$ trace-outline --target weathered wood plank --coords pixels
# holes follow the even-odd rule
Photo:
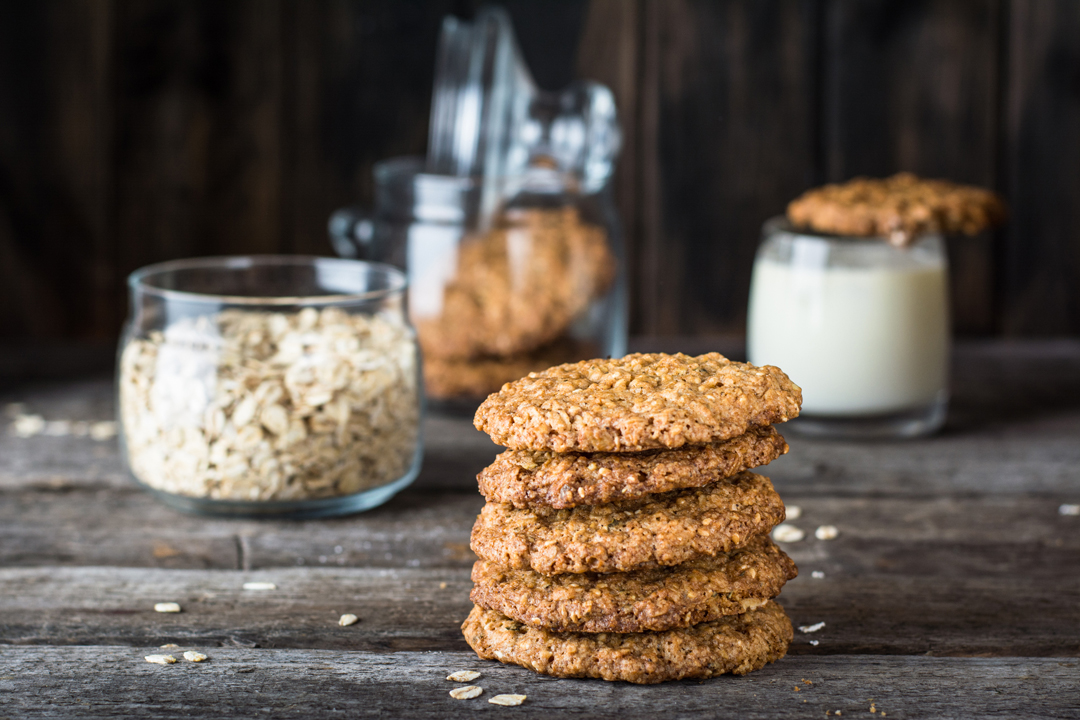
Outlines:
[[[777,0],[749,3],[716,3],[680,0],[673,2],[645,2],[640,17],[641,48],[636,168],[642,174],[638,205],[623,210],[641,215],[632,225],[641,234],[635,242],[633,326],[637,332],[661,335],[742,332],[751,268],[763,221],[783,210],[787,202],[813,182],[815,173],[816,3],[805,0]]]
[[[870,707],[890,718],[1071,718],[1080,717],[1074,692],[1080,676],[1076,663],[1049,659],[912,658],[876,656],[787,658],[748,676],[650,686],[547,678],[519,668],[478,661],[470,652],[380,654],[318,650],[209,649],[210,660],[198,666],[184,661],[165,667],[145,663],[141,657],[157,648],[84,647],[80,648],[0,648],[0,687],[6,697],[5,710],[20,718],[121,717],[171,718],[181,715],[304,717],[368,717],[443,718],[472,717],[484,711],[520,717],[683,717],[806,718],[841,712],[846,716],[869,716]],[[447,693],[455,684],[444,680],[446,673],[465,668],[479,668],[484,675],[475,682],[486,690],[480,699],[453,701]],[[525,704],[511,710],[490,705],[485,699],[499,693],[526,693]]]
[[[354,567],[467,567],[472,557],[467,549],[470,527],[484,500],[473,488],[463,486],[450,490],[410,488],[380,508],[349,518],[300,522],[219,519],[190,516],[173,511],[133,487],[123,490],[47,492],[36,490],[0,494],[0,564],[11,566],[66,565],[112,565],[124,567],[257,568],[331,565]],[[1077,493],[1033,497],[1002,494],[929,498],[877,496],[842,491],[847,470],[832,473],[835,497],[824,497],[805,476],[776,484],[787,503],[800,506],[804,516],[792,522],[812,532],[818,525],[831,524],[839,527],[843,537],[827,546],[877,542],[957,544],[977,552],[980,545],[1080,548],[1080,521],[1058,513],[1059,504],[1078,501]],[[907,476],[898,473],[895,481],[902,484]]]
[[[851,504],[835,515],[824,512],[834,504],[806,502],[799,524],[811,532],[808,540],[783,545],[800,567],[801,576],[787,585],[781,598],[798,626],[825,621],[828,628],[811,636],[799,635],[792,652],[829,653],[854,652],[957,655],[1080,655],[1080,535],[1075,518],[1032,517],[1026,524],[1003,523],[994,508],[939,506],[937,513],[909,504],[879,514],[865,504]],[[235,571],[50,566],[0,569],[0,642],[45,644],[90,643],[155,644],[164,636],[225,643],[229,637],[244,637],[265,647],[342,647],[343,637],[332,621],[342,612],[358,612],[366,621],[349,632],[348,640],[366,648],[453,649],[460,640],[455,629],[468,611],[470,555],[462,542],[457,556],[447,559],[411,539],[398,539],[387,559],[372,556],[363,523],[354,523],[353,532],[333,539],[317,532],[307,545],[299,535],[273,541],[281,564],[266,562],[263,570]],[[836,523],[842,535],[832,542],[812,539],[812,531],[818,522]],[[275,582],[279,590],[266,594],[241,591],[242,583],[250,578]],[[152,613],[154,601],[179,601],[186,609],[180,616]],[[980,532],[954,528],[970,515],[982,515]],[[292,561],[314,551],[327,554],[299,568]]]
[[[1076,201],[1080,188],[1080,107],[1080,32],[1080,4],[1067,0],[1013,0],[1008,3],[1010,24],[1008,37],[1005,100],[1005,189],[1012,203],[1012,215],[1000,256],[1003,330],[1010,334],[1075,334],[1080,332],[1080,249],[1075,228],[1080,224],[1080,205]]]

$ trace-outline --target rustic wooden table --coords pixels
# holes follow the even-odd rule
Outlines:
[[[482,503],[472,478],[497,450],[464,420],[428,419],[426,465],[417,483],[380,509],[349,518],[304,522],[224,520],[182,515],[163,507],[124,479],[114,443],[71,437],[0,437],[0,717],[365,716],[444,718],[483,712],[505,716],[821,717],[878,714],[888,717],[1080,717],[1080,519],[1060,506],[1080,503],[1080,342],[962,345],[956,353],[954,402],[947,430],[932,439],[904,442],[846,443],[790,438],[791,453],[767,469],[788,505],[800,505],[807,539],[786,546],[801,574],[780,597],[796,625],[826,624],[815,634],[797,633],[788,657],[750,676],[650,686],[545,678],[515,667],[476,660],[457,630],[469,609],[469,528]],[[0,402],[19,402],[48,419],[99,419],[112,417],[112,382],[105,379],[11,387],[0,392]],[[449,698],[448,671],[480,668],[485,695],[465,702]],[[207,653],[208,662],[157,666],[142,659],[167,642]],[[527,693],[525,705],[508,709],[485,702],[496,693]],[[825,523],[840,529],[836,540],[816,540],[812,531]],[[179,602],[179,615],[153,612],[160,601]],[[337,618],[348,611],[361,616],[358,625],[339,628]],[[276,590],[243,590],[247,581],[270,581]]]

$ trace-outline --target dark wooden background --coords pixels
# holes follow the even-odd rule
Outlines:
[[[1080,1],[1067,0],[519,0],[507,3],[539,84],[556,89],[578,75],[608,83],[617,95],[626,137],[616,188],[632,252],[632,332],[651,335],[736,333],[742,331],[750,268],[761,222],[808,186],[860,174],[884,175],[902,169],[993,187],[1004,193],[1013,209],[1009,226],[992,237],[953,242],[955,321],[961,333],[981,335],[1080,335]],[[472,15],[478,3],[462,0],[57,0],[0,4],[0,341],[112,342],[125,311],[124,275],[147,262],[204,254],[290,252],[330,254],[324,223],[334,207],[371,198],[370,165],[390,155],[424,152],[437,30],[444,14]]]

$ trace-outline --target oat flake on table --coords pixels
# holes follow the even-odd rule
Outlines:
[[[306,309],[296,314],[280,314],[227,310],[211,317],[185,318],[126,345],[120,360],[120,402],[130,466],[138,479],[157,490],[186,496],[233,500],[298,500],[348,495],[401,478],[412,463],[418,434],[419,398],[416,349],[412,331],[378,315],[351,315],[337,308]]]
[[[446,680],[457,682],[470,682],[480,677],[481,675],[480,671],[465,670],[452,673],[446,677]]]
[[[471,699],[477,697],[483,693],[483,689],[478,686],[467,686],[463,687],[459,687],[449,691],[450,696],[456,699]]]
[[[517,706],[522,704],[527,697],[526,695],[516,694],[501,694],[489,698],[488,702],[492,704],[507,706]]]

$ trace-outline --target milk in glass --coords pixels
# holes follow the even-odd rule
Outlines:
[[[753,269],[748,322],[748,353],[751,363],[779,365],[803,390],[802,422],[793,427],[821,434],[887,436],[924,434],[942,425],[947,397],[949,338],[946,261],[941,237],[926,237],[907,248],[896,248],[882,239],[824,236],[796,232],[781,218],[766,223],[765,236]]]

